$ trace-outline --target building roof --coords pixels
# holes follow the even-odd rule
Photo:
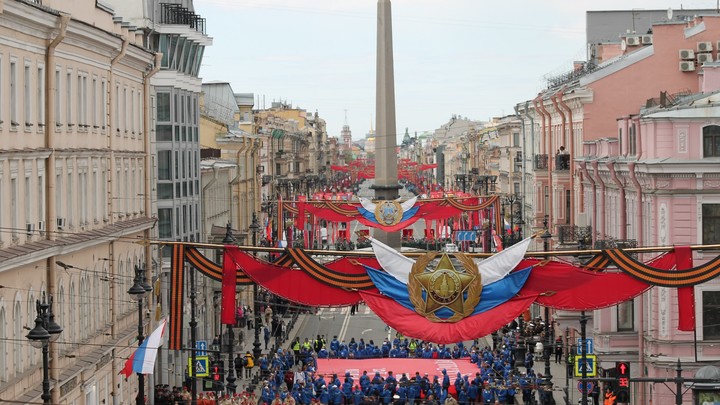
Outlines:
[[[254,93],[235,93],[234,95],[236,102],[237,106],[248,106],[253,107],[254,105]]]
[[[240,111],[230,84],[226,82],[209,82],[202,84],[202,91],[204,94],[204,104],[201,109],[202,114],[226,125],[231,126],[235,121],[235,114]]]

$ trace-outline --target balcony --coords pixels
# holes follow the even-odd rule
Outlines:
[[[206,35],[206,19],[201,17],[188,9],[177,4],[161,3],[160,22],[162,24],[179,25],[186,25],[198,32]]]
[[[558,237],[558,241],[560,245],[578,245],[579,248],[587,247],[591,243],[592,227],[590,226],[564,225],[557,225],[556,230]]]
[[[566,154],[559,154],[555,156],[555,170],[558,171],[564,171],[569,170],[570,164],[570,155]]]
[[[534,156],[534,169],[537,170],[547,170],[548,168],[548,155],[546,154],[539,154]]]

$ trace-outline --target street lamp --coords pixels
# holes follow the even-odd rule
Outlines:
[[[36,348],[42,348],[43,364],[42,399],[44,404],[50,404],[51,400],[49,370],[49,342],[54,342],[59,338],[59,334],[64,330],[54,320],[54,316],[52,312],[52,296],[50,296],[49,303],[41,302],[37,299],[36,306],[37,316],[35,322],[35,327],[25,336],[30,340],[30,344]]]
[[[259,293],[257,284],[254,284],[253,298],[254,303],[253,307],[255,328],[254,332],[253,355],[257,362],[261,355],[260,331],[261,321],[261,317],[259,313],[259,301],[258,293]],[[260,228],[257,216],[255,212],[253,212],[252,221],[249,227],[252,233],[253,246],[257,246],[257,234]],[[254,255],[258,255],[256,251]]]
[[[227,325],[228,341],[228,362],[226,382],[227,381],[226,387],[228,394],[234,394],[236,389],[235,380],[236,382],[235,370],[233,366],[233,356],[234,334],[233,325],[229,324]],[[229,221],[226,226],[226,233],[222,243],[226,245],[233,244],[235,243],[235,239],[232,235],[232,227]]]
[[[142,314],[143,304],[143,298],[148,295],[148,293],[152,291],[152,287],[145,282],[143,267],[136,265],[134,283],[127,292],[130,295],[131,299],[138,302],[138,337],[138,348],[144,342],[143,327],[143,318]],[[138,393],[136,397],[136,405],[145,405],[145,383],[144,374],[138,372]]]
[[[544,349],[544,354],[543,356],[545,364],[544,375],[544,385],[546,386],[546,390],[552,395],[552,378],[550,364],[550,353],[553,342],[553,331],[552,324],[549,313],[549,307],[545,305],[545,327],[546,341]],[[543,240],[543,245],[545,253],[549,251],[551,235],[548,228],[548,217],[546,214],[543,221],[544,229],[544,233],[540,236]]]

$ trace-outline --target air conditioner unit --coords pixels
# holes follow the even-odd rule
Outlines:
[[[713,47],[712,42],[708,41],[703,41],[705,42],[698,42],[697,44],[697,48],[698,52],[709,52],[713,50]]]
[[[626,45],[629,46],[639,46],[641,43],[641,37],[633,36],[630,36],[626,37]]]
[[[713,58],[711,53],[699,53],[701,54],[697,54],[697,60],[698,64],[708,63],[713,62]]]
[[[27,223],[26,226],[26,232],[28,236],[32,236],[35,230],[35,224],[33,223]]]
[[[642,36],[642,44],[644,45],[648,45],[653,43],[653,35],[651,34],[647,34]]]
[[[694,59],[694,51],[690,49],[683,49],[679,50],[679,55],[680,59],[684,59],[685,60],[690,59]]]
[[[65,229],[67,225],[66,218],[57,218],[57,226],[58,230],[63,230]]]
[[[688,72],[695,71],[695,63],[692,61],[682,61],[679,63],[679,67],[680,71],[684,72]]]

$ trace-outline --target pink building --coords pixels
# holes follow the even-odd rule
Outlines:
[[[592,230],[589,235],[595,246],[632,246],[720,244],[720,93],[720,64],[711,62],[720,58],[717,50],[720,37],[720,16],[703,16],[688,22],[670,22],[653,25],[651,37],[626,34],[619,48],[622,54],[597,66],[580,65],[572,72],[552,80],[551,87],[529,103],[517,107],[526,126],[525,151],[533,150],[533,171],[527,174],[526,200],[535,216],[526,220],[538,229],[544,216],[548,215],[553,235],[571,235],[579,228]],[[673,372],[678,358],[682,361],[686,376],[692,376],[698,368],[720,359],[720,282],[716,280],[695,288],[696,333],[678,331],[677,290],[656,287],[634,300],[612,308],[595,311],[588,326],[589,335],[595,337],[595,347],[601,367],[611,369],[616,361],[625,360],[633,364],[632,377],[667,376]],[[662,385],[634,384],[633,403],[673,403],[672,393]],[[558,313],[559,330],[572,336],[578,324],[568,314]],[[716,257],[719,251],[694,252],[695,265]],[[578,237],[556,238],[556,248],[575,247]],[[569,156],[559,151],[563,145]]]

